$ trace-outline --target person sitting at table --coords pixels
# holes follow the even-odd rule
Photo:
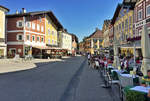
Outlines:
[[[107,64],[112,64],[113,62],[109,57],[107,61],[109,63]]]
[[[136,58],[136,63],[139,64],[140,64],[140,59],[138,58],[140,57]]]
[[[129,72],[129,58],[126,58],[124,62],[124,64],[125,70]]]
[[[141,86],[144,86],[145,87],[150,85],[150,70],[148,70],[147,73],[147,75],[142,78]]]

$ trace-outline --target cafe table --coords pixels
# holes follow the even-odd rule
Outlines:
[[[139,76],[135,75],[127,74],[119,74],[119,79],[121,87],[132,86],[140,85],[139,84]]]
[[[129,99],[133,101],[135,101],[135,99],[137,99],[144,98],[139,101],[150,101],[150,98],[147,97],[147,95],[150,89],[150,85],[149,87],[137,86],[126,86],[124,89],[124,93],[125,99]]]
[[[119,76],[117,76],[124,72],[123,70],[119,70],[115,68],[114,67],[111,71],[112,76],[113,80],[119,80]]]

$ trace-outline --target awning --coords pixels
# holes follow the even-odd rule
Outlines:
[[[62,48],[58,47],[46,47],[45,50],[52,50],[53,49],[62,50]]]
[[[32,48],[42,49],[46,49],[46,47],[42,46],[43,47],[39,46],[32,46]]]
[[[119,47],[122,48],[126,48],[124,49],[131,48],[135,48],[133,47]],[[135,47],[136,49],[140,49],[142,47]]]

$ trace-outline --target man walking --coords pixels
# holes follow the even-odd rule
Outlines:
[[[90,65],[90,61],[91,57],[90,53],[88,53],[88,65]]]

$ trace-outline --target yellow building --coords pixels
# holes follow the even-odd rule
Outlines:
[[[96,54],[100,54],[100,53],[102,46],[103,36],[102,31],[96,28],[96,31],[88,37],[84,39],[84,49],[86,53]]]
[[[116,36],[118,45],[120,47],[121,53],[122,54],[128,55],[129,54],[133,54],[133,45],[130,45],[132,44],[126,41],[130,38],[133,38],[133,18],[134,10],[133,12],[135,4],[135,3],[124,4],[123,2],[123,4],[119,4],[117,8],[113,18],[114,26],[114,35]]]
[[[102,31],[104,38],[103,43],[103,47],[107,48],[107,47],[111,46],[109,44],[109,39],[110,29],[109,29],[111,24],[111,20],[104,20],[104,22],[103,26]]]
[[[0,58],[3,57],[5,57],[7,52],[6,50],[7,50],[6,46],[7,48],[6,42],[5,38],[6,40],[5,36],[6,36],[5,32],[6,34],[5,29],[6,31],[5,24],[5,14],[10,10],[2,6],[0,6]]]
[[[58,45],[57,38],[57,30],[58,28],[57,27],[51,19],[50,16],[46,15],[46,44],[47,46],[56,47]]]

